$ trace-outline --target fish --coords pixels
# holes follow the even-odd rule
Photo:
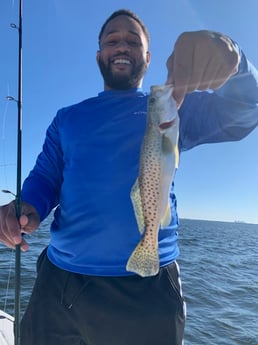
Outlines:
[[[158,274],[160,267],[158,241],[158,236],[159,230],[167,226],[171,223],[172,219],[169,195],[171,186],[179,163],[179,152],[178,148],[179,128],[179,117],[177,109],[177,105],[172,95],[173,91],[173,85],[154,85],[150,87],[150,91],[147,108],[146,126],[141,147],[139,162],[139,171],[138,176],[130,192],[130,196],[139,231],[142,236],[138,244],[127,261],[126,270],[137,274],[143,277],[153,276]]]

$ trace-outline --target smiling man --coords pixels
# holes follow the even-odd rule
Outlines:
[[[150,61],[149,42],[149,37],[147,31],[142,29],[141,25],[131,17],[126,15],[119,15],[108,21],[99,35],[99,45],[100,49],[97,53],[97,59],[104,81],[104,89],[124,89],[141,87],[144,75],[148,67]]]
[[[130,198],[130,192],[139,172],[139,154],[145,129],[147,105],[149,94],[142,90],[143,77],[150,63],[149,36],[146,27],[135,14],[127,10],[119,10],[111,15],[100,30],[97,60],[104,82],[104,89],[96,96],[59,110],[48,129],[43,148],[31,172],[24,182],[22,190],[22,217],[16,220],[15,201],[0,207],[0,240],[10,248],[20,243],[22,251],[29,250],[23,233],[32,233],[54,208],[54,219],[50,228],[51,237],[49,245],[39,257],[35,284],[27,310],[24,315],[21,327],[21,345],[183,345],[185,317],[185,305],[181,287],[178,263],[178,225],[177,204],[173,183],[170,195],[172,222],[160,230],[158,240],[160,269],[157,275],[143,278],[126,270],[126,264],[133,250],[141,239]],[[180,126],[179,148],[181,152],[202,144],[242,139],[258,125],[258,73],[235,42],[223,34],[204,30],[182,33],[176,41],[173,51],[167,61],[168,74],[166,84],[174,84],[173,94],[179,108]]]

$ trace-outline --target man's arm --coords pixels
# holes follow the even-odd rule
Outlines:
[[[42,152],[38,156],[36,163],[29,175],[24,181],[21,194],[22,200],[34,206],[40,217],[40,221],[46,218],[53,208],[57,206],[59,202],[60,191],[63,178],[63,168],[64,164],[63,159],[63,154],[60,141],[60,135],[58,125],[62,113],[61,109],[48,128]]]
[[[185,100],[179,111],[180,117],[180,144],[181,150],[187,150],[197,145],[208,143],[239,140],[249,134],[258,124],[258,73],[254,66],[248,61],[243,52],[239,49],[241,59],[239,64],[238,73],[234,75],[221,87],[213,92],[196,92],[186,95]]]

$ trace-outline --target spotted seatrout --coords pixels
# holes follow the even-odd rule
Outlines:
[[[139,230],[142,235],[142,238],[130,257],[126,267],[127,271],[133,272],[143,277],[156,275],[159,271],[158,235],[159,229],[168,225],[171,221],[171,215],[169,197],[170,189],[179,160],[178,147],[179,120],[176,103],[172,96],[173,87],[170,85],[164,85],[160,86],[152,86],[150,93],[148,105],[146,129],[141,149],[139,169],[139,175],[131,191],[131,198]]]

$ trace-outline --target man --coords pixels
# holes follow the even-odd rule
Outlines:
[[[185,311],[178,268],[176,261],[179,253],[177,243],[178,218],[176,211],[176,200],[172,185],[171,194],[172,223],[159,233],[160,272],[155,276],[143,278],[126,271],[126,262],[140,238],[130,199],[130,190],[138,173],[139,152],[145,128],[145,119],[148,95],[141,90],[143,78],[150,62],[149,35],[141,20],[130,11],[121,10],[112,14],[103,25],[99,35],[99,50],[97,54],[97,61],[104,80],[104,90],[98,96],[60,110],[49,127],[43,149],[32,171],[24,183],[22,193],[22,216],[17,224],[14,202],[0,208],[1,229],[0,234],[1,241],[12,248],[19,243],[25,252],[29,247],[20,232],[30,233],[36,229],[41,221],[56,207],[54,220],[51,226],[51,243],[38,259],[38,275],[28,308],[22,321],[21,340],[22,345],[104,345],[108,344],[117,345],[178,345],[183,343]],[[180,119],[180,151],[187,150],[201,143],[240,140],[258,125],[258,79],[257,72],[234,41],[222,34],[208,31],[182,33],[176,42],[173,52],[167,62],[168,73],[167,84],[174,84],[174,97],[178,104]],[[213,88],[214,92],[198,92]]]

